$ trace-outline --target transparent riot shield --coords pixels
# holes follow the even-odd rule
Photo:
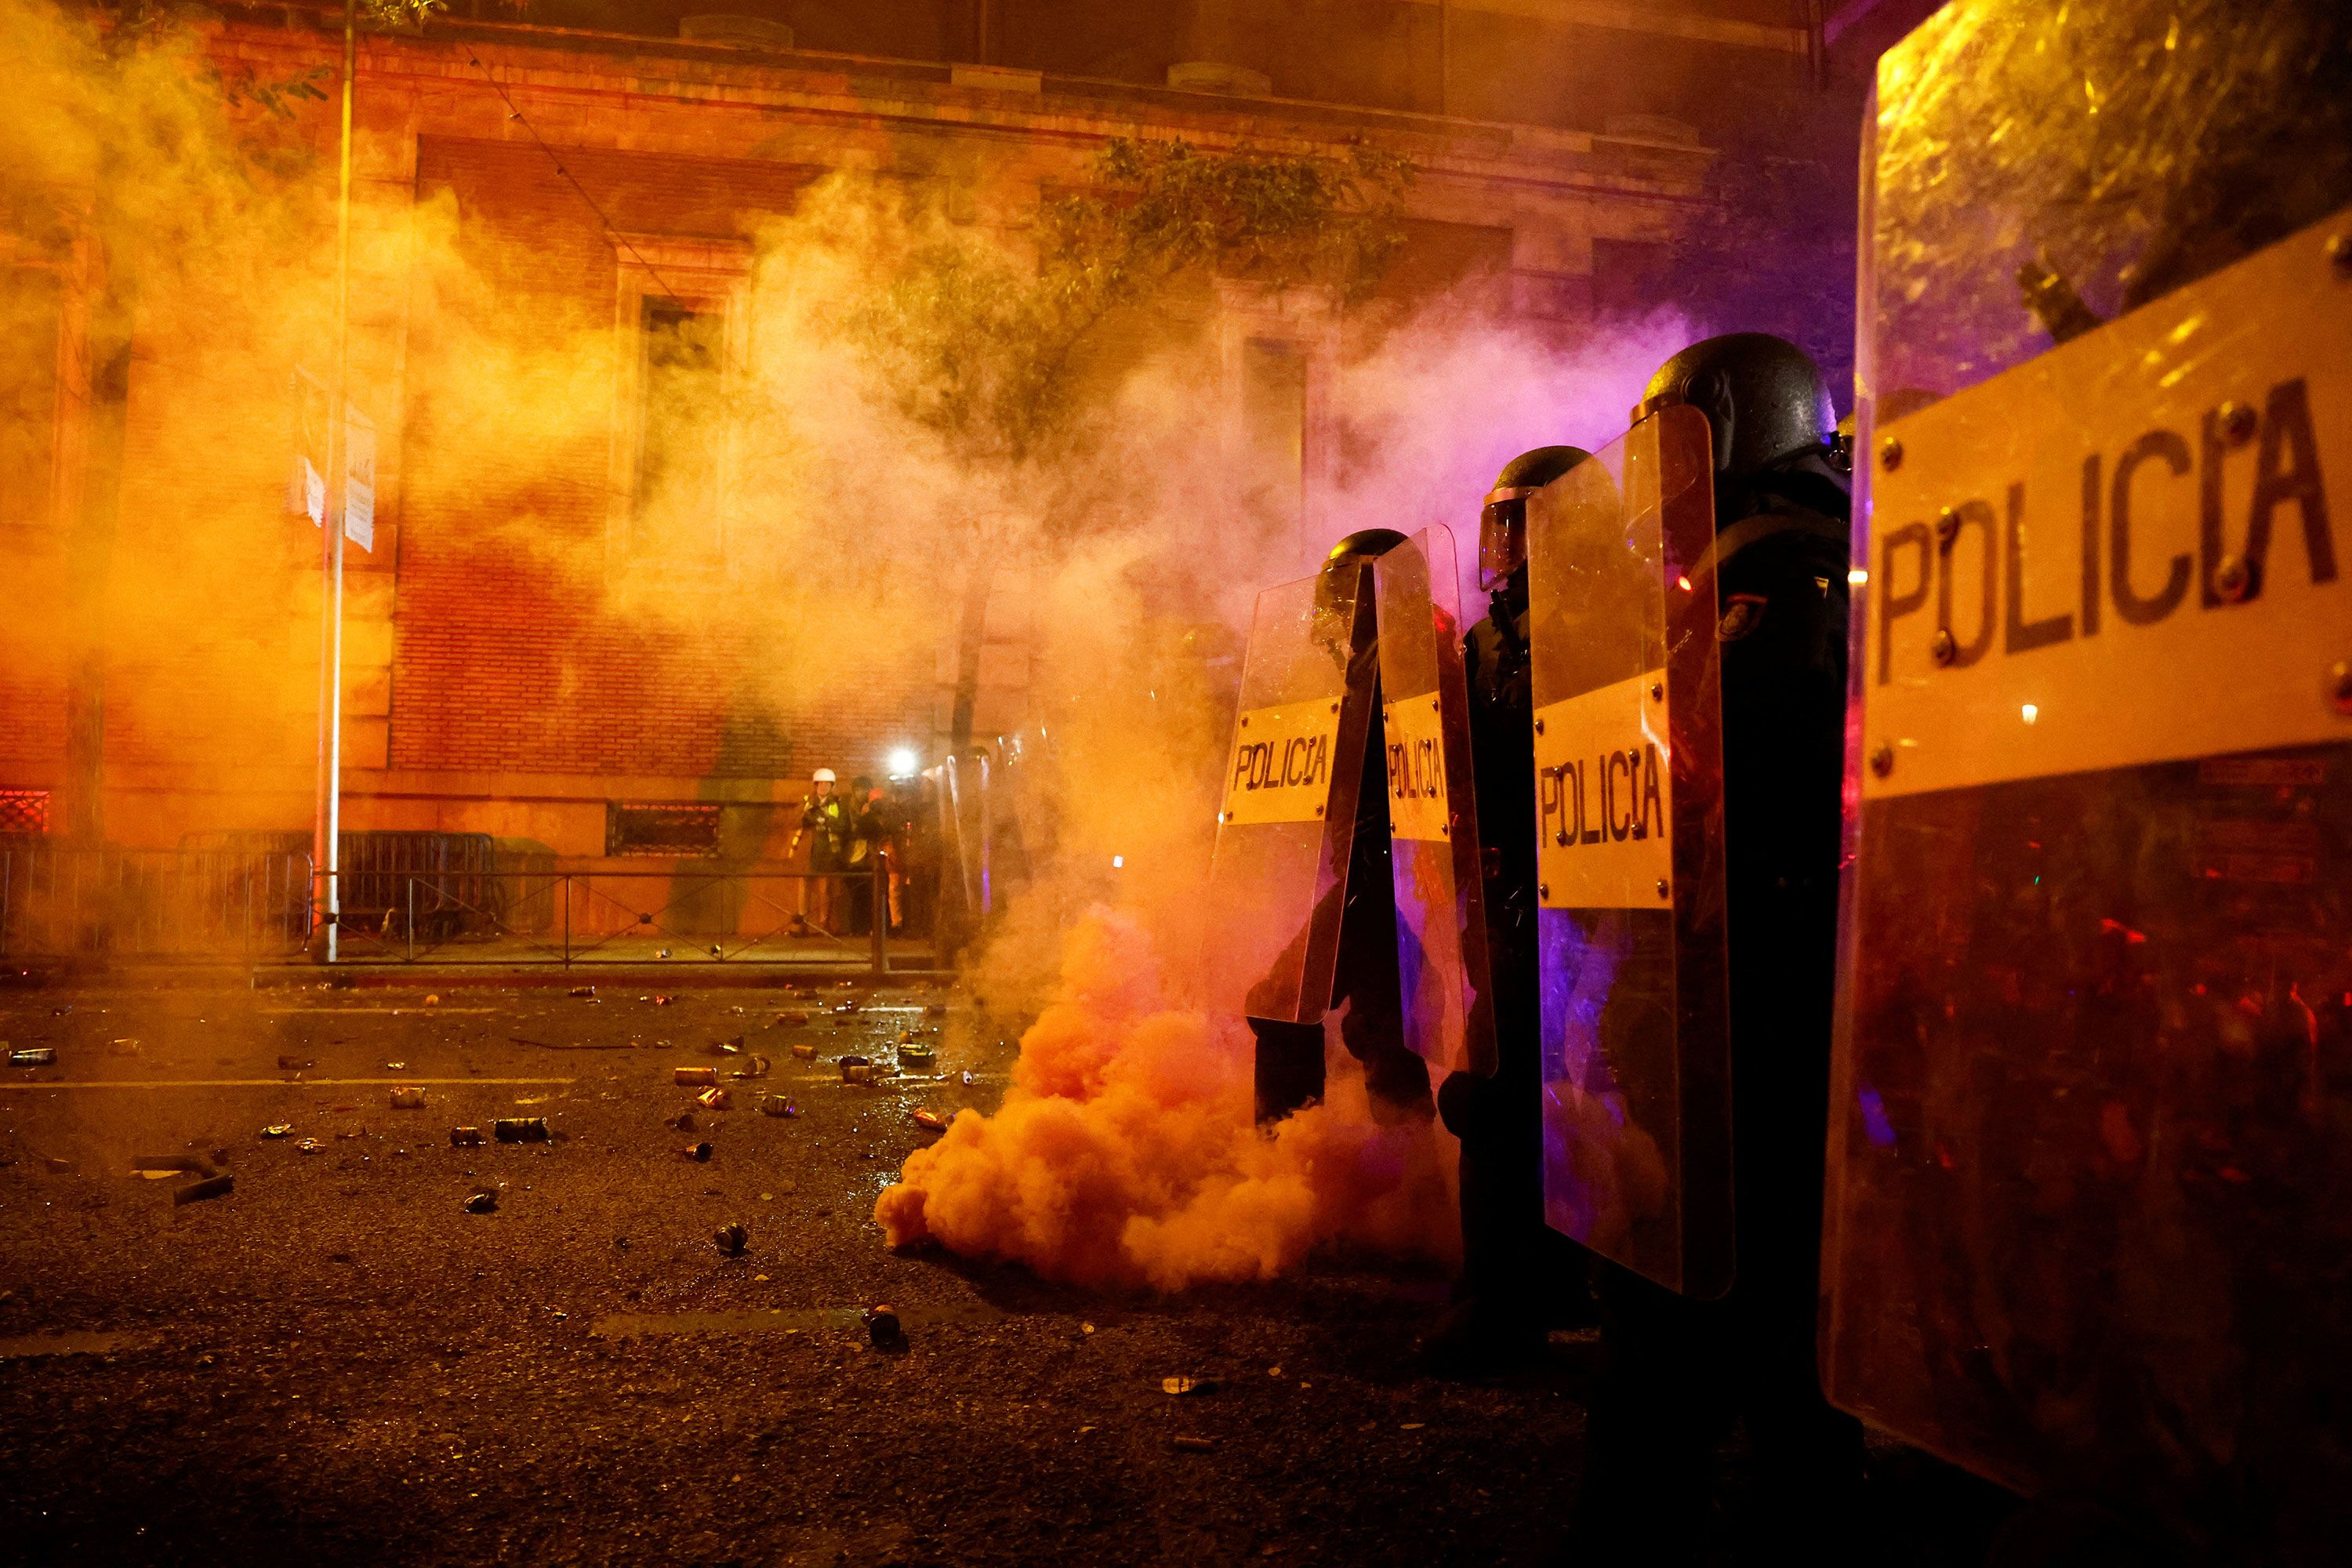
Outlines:
[[[1705,416],[1686,406],[1661,411],[1528,500],[1531,667],[1536,736],[1539,976],[1546,1217],[1553,1227],[1668,1289],[1705,1298],[1727,1290],[1734,1268],[1717,595],[1705,563],[1714,537],[1711,443]]]
[[[1244,663],[1233,745],[1227,752],[1210,885],[1211,912],[1203,961],[1204,1001],[1212,1009],[1276,1021],[1315,1022],[1328,1009],[1376,672],[1375,615],[1369,564],[1352,573],[1306,579],[1268,589],[1259,595]]]
[[[1374,562],[1384,748],[1405,1045],[1438,1069],[1491,1075],[1495,1065],[1495,1026],[1488,968],[1480,847],[1471,770],[1467,692],[1463,664],[1455,556],[1451,532],[1436,527],[1415,535]]]
[[[1822,1267],[1822,1369],[1830,1398],[1883,1427],[2018,1489],[2077,1490],[2239,1562],[2340,1562],[2342,1503],[2352,1488],[2352,14],[2336,0],[2118,0],[2097,7],[1955,4],[1884,57],[1869,132],[1863,302],[1847,873]]]

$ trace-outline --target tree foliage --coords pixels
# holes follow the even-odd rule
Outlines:
[[[1150,303],[1187,276],[1215,275],[1274,289],[1324,289],[1342,306],[1361,301],[1374,289],[1403,242],[1402,200],[1415,171],[1408,159],[1359,143],[1337,159],[1253,153],[1206,154],[1187,142],[1115,139],[1095,161],[1089,188],[1045,202],[1034,223],[1037,265],[1026,272],[999,247],[979,239],[948,238],[916,248],[850,328],[870,368],[904,412],[969,455],[1021,463],[1069,433],[1084,405],[1074,362],[1091,336],[1114,311]]]

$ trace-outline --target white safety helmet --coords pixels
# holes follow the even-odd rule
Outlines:
[[[818,768],[814,772],[812,783],[837,783],[835,772],[829,768]]]

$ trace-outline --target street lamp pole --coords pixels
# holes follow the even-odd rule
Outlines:
[[[348,453],[349,304],[353,104],[356,47],[356,0],[345,0],[340,122],[335,313],[335,365],[327,441],[329,502],[323,521],[326,532],[322,606],[318,796],[314,830],[314,906],[323,910],[326,962],[332,964],[339,956],[341,728],[343,602]]]

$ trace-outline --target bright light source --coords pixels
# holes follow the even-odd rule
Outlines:
[[[1869,574],[1865,568],[1850,568],[1847,575],[1850,585],[1862,585],[1867,584]]]
[[[2038,707],[2032,703],[2022,704],[2021,716],[2024,722],[2029,725],[2034,724],[2038,717]]]
[[[905,777],[913,775],[918,770],[919,757],[912,748],[901,747],[893,750],[888,755],[887,765],[890,775],[894,777]]]
[[[1692,591],[1692,583],[1687,575],[1680,575],[1677,579],[1677,585],[1680,590],[1686,592]]]
[[[1115,855],[1112,862],[1114,868],[1123,868],[1124,862],[1123,856]]]

